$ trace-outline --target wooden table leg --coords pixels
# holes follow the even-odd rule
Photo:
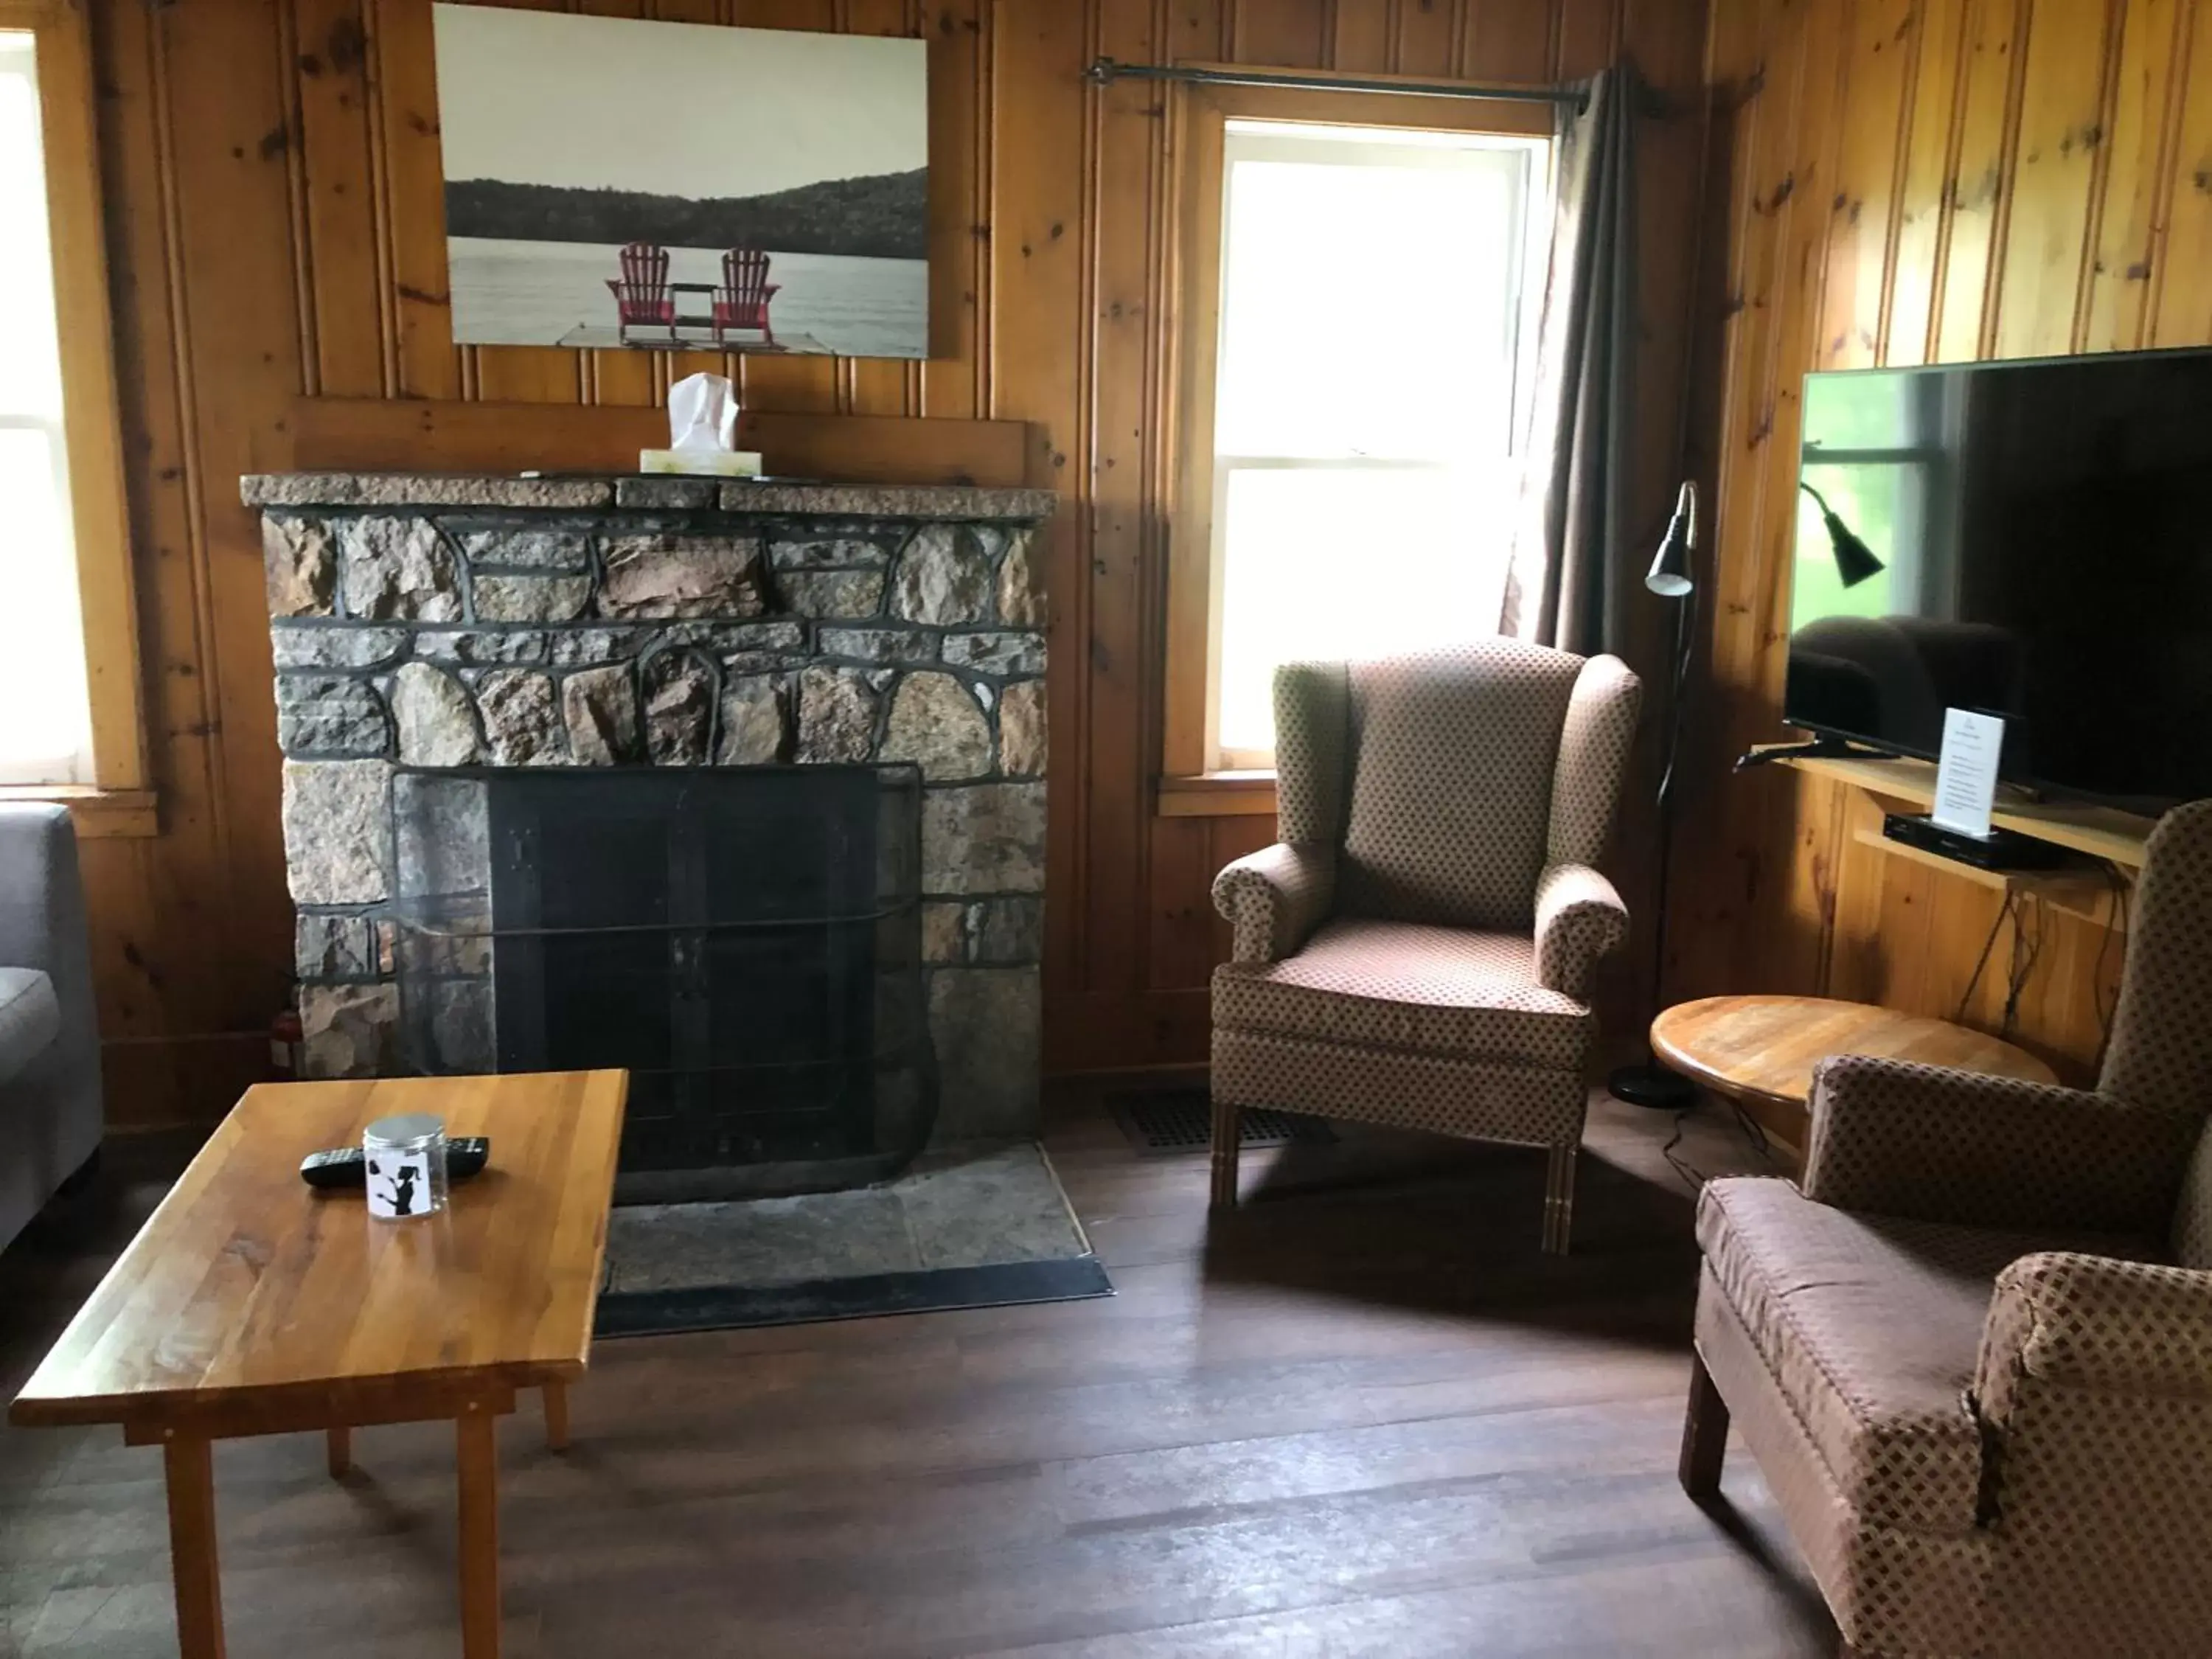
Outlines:
[[[350,1428],[342,1425],[332,1425],[326,1431],[326,1448],[328,1472],[332,1479],[342,1479],[351,1468],[350,1447]]]
[[[163,1442],[176,1617],[181,1659],[222,1659],[226,1650],[222,1617],[210,1440],[176,1434]]]
[[[498,1659],[501,1630],[496,1474],[496,1416],[486,1407],[477,1403],[457,1420],[459,1509],[459,1568],[465,1659]]]
[[[541,1391],[547,1447],[555,1452],[566,1451],[570,1443],[568,1386],[565,1382],[555,1381],[545,1383]]]

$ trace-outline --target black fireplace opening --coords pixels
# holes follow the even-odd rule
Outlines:
[[[853,1185],[895,1174],[928,1139],[937,1102],[921,975],[918,772],[911,765],[403,770],[395,777],[393,834],[398,884],[394,964],[400,988],[404,1059],[421,1073],[513,1072],[622,1066],[632,1074],[617,1197],[633,1202],[740,1196]]]

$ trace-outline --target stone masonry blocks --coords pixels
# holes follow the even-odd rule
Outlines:
[[[389,894],[388,853],[391,813],[391,768],[380,760],[322,762],[287,761],[283,769],[282,811],[291,897],[300,905],[362,905],[383,902]]]

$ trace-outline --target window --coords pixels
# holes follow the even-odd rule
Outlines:
[[[0,610],[0,782],[90,782],[90,733],[69,507],[67,460],[40,118],[35,40],[26,30],[0,33],[0,317],[8,319],[0,336],[0,495],[10,520],[9,603]]]
[[[1965,422],[1961,382],[1953,376],[1867,374],[1829,379],[1805,410],[1801,443],[1802,477],[1791,588],[1793,617],[1800,619],[1838,615],[1880,617],[1903,610],[1933,617],[1956,616],[1960,596],[1949,587],[1960,574],[1954,553],[1960,505],[1956,458]],[[1880,574],[1845,587],[1822,517],[1822,501],[1885,562]]]
[[[1279,118],[1224,110],[1205,210],[1186,220],[1189,326],[1181,517],[1171,535],[1168,772],[1216,773],[1273,767],[1273,670],[1285,659],[1370,656],[1445,643],[1494,628],[1502,597],[1515,493],[1516,414],[1527,387],[1532,251],[1547,183],[1548,140],[1528,133]],[[1370,122],[1403,99],[1330,94],[1356,100]],[[1496,121],[1500,106],[1467,104],[1452,118]]]
[[[88,44],[82,9],[56,0],[0,0],[0,495],[8,604],[0,609],[0,783],[14,794],[46,793],[66,798],[140,790],[143,782],[136,641],[115,409],[106,270],[100,240]]]

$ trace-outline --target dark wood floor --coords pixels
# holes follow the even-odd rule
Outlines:
[[[507,1650],[519,1659],[689,1656],[1209,1656],[1826,1655],[1834,1637],[1747,1457],[1729,1468],[1732,1513],[1711,1517],[1685,1500],[1674,1479],[1695,1263],[1689,1190],[1658,1153],[1671,1121],[1607,1103],[1594,1114],[1571,1259],[1538,1255],[1540,1154],[1385,1137],[1282,1155],[1245,1211],[1208,1229],[1204,1159],[1137,1158],[1091,1099],[1058,1101],[1048,1144],[1121,1293],[1115,1300],[603,1344],[575,1397],[576,1449],[548,1455],[527,1413],[502,1426]],[[216,1452],[225,1593],[234,1659],[308,1652],[316,1659],[456,1653],[450,1434],[423,1425],[361,1431],[354,1474],[334,1484],[312,1437],[224,1443]],[[173,1654],[160,1458],[107,1432],[0,1431],[0,1656]],[[44,1218],[0,1259],[0,1382],[10,1394],[160,1192],[158,1155],[141,1148],[79,1207]],[[1681,1151],[1699,1170],[1759,1167],[1745,1145],[1711,1108],[1691,1119]]]

